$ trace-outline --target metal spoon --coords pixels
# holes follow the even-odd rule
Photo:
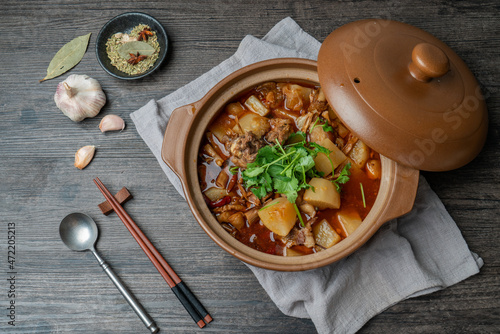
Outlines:
[[[81,251],[90,250],[96,258],[100,265],[145,325],[153,333],[157,333],[159,329],[154,322],[141,305],[124,285],[116,274],[112,270],[108,264],[103,260],[97,252],[94,246],[98,236],[98,231],[97,226],[92,218],[82,213],[72,213],[65,217],[61,222],[59,230],[60,236],[62,240],[68,248],[77,251]]]

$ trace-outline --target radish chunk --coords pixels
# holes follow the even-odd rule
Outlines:
[[[356,211],[352,210],[348,210],[350,211],[339,212],[337,216],[338,220],[344,231],[346,236],[348,236],[351,234],[361,225],[362,221],[359,215]]]
[[[270,111],[255,95],[251,95],[244,103],[247,108],[257,114],[261,116],[266,116],[269,112]]]
[[[228,196],[228,193],[226,189],[223,189],[215,187],[212,187],[208,189],[203,193],[210,201],[214,202],[221,199],[226,196]]]
[[[336,168],[348,158],[344,154],[330,139],[326,138],[318,144],[333,152],[329,153],[329,157],[324,153],[318,153],[314,160],[316,169],[319,171],[324,173],[324,177],[332,173],[332,162],[334,170]]]
[[[288,235],[288,234],[295,224],[297,217],[293,204],[289,202],[286,197],[281,197],[272,201],[260,210],[259,210],[258,214],[263,224],[270,230],[274,233],[280,236],[284,236]]]
[[[238,102],[234,102],[236,103],[231,103],[227,105],[225,111],[230,115],[236,116],[239,117],[245,110],[243,106]]]
[[[244,115],[239,119],[239,127],[245,132],[253,132],[257,137],[261,137],[269,131],[271,127],[268,118],[263,117],[253,113],[248,113]]]
[[[286,84],[282,86],[282,91],[285,96],[285,104],[286,108],[291,109],[289,110],[299,111],[305,107],[306,102],[309,103],[309,96],[312,90],[313,89],[305,87],[295,84]]]
[[[321,141],[322,143],[325,139],[329,139],[329,135],[323,128],[320,123],[320,125],[312,125],[314,126],[310,132],[310,141],[314,142],[321,145]]]
[[[363,168],[369,158],[369,149],[367,145],[365,144],[360,140],[358,140],[349,154],[349,156],[352,160],[353,162],[357,164],[358,167]]]
[[[335,188],[335,185],[330,181],[325,179],[319,178],[312,178],[308,184],[312,186],[312,188],[306,189],[303,196],[303,200],[321,210],[329,208],[334,209],[340,208],[340,204],[341,200],[340,195]]]
[[[318,223],[314,224],[313,228],[313,232],[316,244],[324,248],[330,248],[341,240],[341,236],[337,233],[335,231],[327,221],[324,219]]]
[[[304,254],[300,252],[289,248],[285,248],[283,252],[283,255],[289,257],[301,256],[304,255]]]

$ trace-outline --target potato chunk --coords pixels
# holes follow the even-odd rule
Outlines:
[[[259,138],[266,134],[270,129],[270,125],[269,120],[265,117],[263,117],[253,113],[248,113],[244,115],[239,119],[239,127],[245,132],[252,132]]]
[[[313,228],[313,232],[316,244],[320,246],[325,248],[329,248],[341,241],[341,237],[331,226],[327,221],[324,219],[318,223],[314,224]]]
[[[343,152],[329,139],[326,138],[318,144],[322,146],[328,149],[328,150],[333,151],[328,155],[332,161],[333,165],[333,169],[337,168],[340,164],[344,162],[347,158]],[[319,171],[324,173],[324,177],[332,173],[332,165],[326,154],[322,153],[318,153],[318,154],[314,160],[316,169]]]
[[[270,230],[280,236],[284,236],[288,235],[288,234],[295,224],[297,217],[293,204],[289,202],[286,197],[281,197],[274,200],[257,212],[263,224]]]
[[[312,178],[309,183],[313,188],[306,189],[303,196],[303,200],[316,207],[321,210],[329,208],[334,209],[340,208],[340,204],[341,200],[340,195],[337,191],[334,185],[331,181],[325,179],[319,178]]]
[[[266,116],[270,111],[270,109],[265,106],[255,95],[251,95],[244,103],[247,108],[253,112],[261,116]]]
[[[346,236],[348,236],[351,234],[361,225],[362,221],[358,213],[359,212],[357,212],[353,210],[348,210],[350,211],[346,211],[338,213],[337,217],[340,224]]]

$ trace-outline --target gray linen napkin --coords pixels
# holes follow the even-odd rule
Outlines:
[[[386,224],[362,247],[347,258],[323,268],[302,272],[276,272],[248,265],[270,297],[282,312],[288,315],[303,318],[311,318],[319,333],[353,333],[360,329],[369,319],[399,301],[443,289],[479,272],[479,268],[483,265],[482,259],[470,251],[458,228],[435,193],[430,188],[425,179],[421,176],[415,206],[410,213]],[[245,37],[234,55],[197,79],[158,101],[153,100],[130,115],[140,135],[155,155],[168,178],[180,194],[184,196],[180,182],[175,175],[161,159],[161,144],[169,116],[174,109],[201,99],[213,85],[235,70],[255,62],[271,58],[294,57],[316,59],[320,45],[318,41],[306,33],[290,18],[285,18],[274,27],[261,40],[249,35]]]

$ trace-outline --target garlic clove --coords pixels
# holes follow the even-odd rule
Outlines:
[[[111,115],[106,115],[101,121],[99,125],[99,127],[102,132],[122,130],[125,128],[125,124],[124,120],[120,117],[119,116],[110,114]]]
[[[80,75],[74,74],[69,76],[66,80],[58,84],[54,98],[57,107],[68,117],[75,122],[79,122],[86,118],[96,116],[100,111],[106,102],[106,97],[98,81],[89,77],[86,75]]]
[[[93,157],[95,153],[95,146],[91,145],[89,145],[81,148],[76,152],[75,157],[75,161],[74,166],[80,169],[84,168],[89,164]]]

